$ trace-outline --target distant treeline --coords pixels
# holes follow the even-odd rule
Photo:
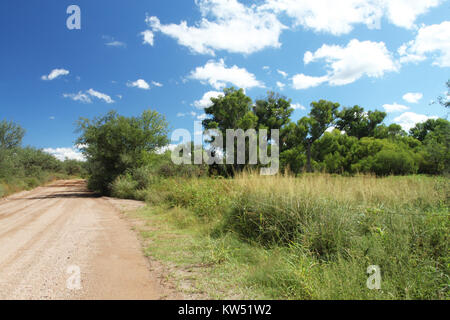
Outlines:
[[[290,99],[270,91],[266,98],[253,101],[240,90],[230,88],[224,90],[224,95],[211,99],[213,104],[204,110],[209,117],[202,122],[206,129],[218,129],[225,135],[226,129],[280,129],[280,164],[282,170],[289,170],[294,173],[317,171],[332,173],[374,173],[378,175],[431,174],[442,174],[449,171],[450,159],[450,122],[444,119],[432,119],[418,124],[406,133],[399,124],[392,124],[388,126],[383,123],[388,114],[380,111],[365,111],[361,106],[341,107],[339,103],[322,100],[311,103],[311,109],[308,115],[293,123],[291,117],[293,110]],[[243,169],[236,166],[232,169]]]
[[[34,188],[42,184],[58,178],[62,178],[72,176],[81,176],[86,172],[83,167],[85,165],[81,162],[73,160],[60,161],[53,156],[38,149],[30,147],[22,147],[22,140],[25,134],[25,130],[15,123],[4,120],[0,122],[0,197],[4,196],[17,191]]]

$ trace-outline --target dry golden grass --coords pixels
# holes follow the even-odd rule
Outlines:
[[[249,191],[253,191],[265,194],[280,194],[290,198],[299,196],[312,199],[328,199],[353,205],[379,205],[394,206],[415,205],[419,203],[423,205],[433,205],[443,201],[447,201],[450,184],[449,180],[444,178],[434,179],[422,176],[390,177],[380,178],[369,175],[359,175],[351,177],[323,174],[305,174],[299,177],[287,176],[261,176],[257,174],[246,173],[240,175],[234,180],[235,184]]]

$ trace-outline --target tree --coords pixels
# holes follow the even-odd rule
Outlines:
[[[0,149],[11,149],[20,146],[23,138],[25,134],[25,130],[17,124],[13,122],[9,122],[3,119],[0,123]]]
[[[266,99],[261,99],[257,100],[253,109],[254,112],[258,119],[257,126],[258,129],[269,129],[267,130],[276,129],[281,129],[290,123],[290,117],[294,110],[291,106],[291,101],[285,97],[273,92],[268,92]]]
[[[244,94],[243,88],[238,90],[232,87],[232,88],[224,88],[224,95],[217,98],[210,98],[213,104],[209,107],[205,109],[205,114],[212,117],[207,119],[203,120],[203,126],[207,129],[219,129],[225,137],[226,129],[241,129],[246,130],[252,128],[256,128],[257,124],[257,118],[252,111],[252,99]]]
[[[311,150],[312,144],[322,136],[334,123],[337,111],[340,105],[339,104],[324,100],[320,100],[319,102],[312,102],[311,105],[312,108],[309,117],[304,117],[298,121],[296,131],[303,139],[303,143],[306,149],[307,155],[307,171],[312,173],[311,158]]]
[[[396,124],[392,124],[388,126],[387,126],[383,124],[378,126],[377,126],[374,133],[374,137],[378,139],[396,138],[401,137],[405,137],[408,135],[407,134],[400,125]]]
[[[378,125],[383,122],[387,115],[385,112],[375,111],[371,111],[365,112],[363,108],[358,106],[354,106],[353,108],[343,108],[343,110],[337,113],[337,117],[336,126],[339,130],[344,131],[350,136],[356,137],[360,139],[364,137],[368,137],[373,136]]]
[[[424,123],[420,123],[410,130],[411,136],[421,141],[422,141],[422,147],[424,162],[421,169],[424,173],[437,174],[448,172],[450,171],[450,122],[444,119],[430,119]]]
[[[447,91],[446,96],[442,96],[438,97],[438,103],[447,108],[450,108],[450,80],[448,80],[446,84],[447,88]]]
[[[147,154],[167,145],[168,141],[167,135],[168,131],[168,125],[164,117],[155,111],[148,110],[143,112],[140,117],[126,117],[118,115],[115,111],[111,111],[106,115],[92,120],[81,118],[78,122],[78,130],[81,134],[77,141],[88,162],[87,165],[89,173],[89,186],[92,190],[104,193],[108,193],[110,184],[118,176],[130,170],[144,165]]]
[[[416,124],[416,126],[410,130],[410,135],[415,138],[422,142],[423,142],[430,133],[435,131],[436,130],[441,129],[446,127],[450,123],[446,120],[442,119],[430,119],[425,122]]]
[[[205,109],[205,113],[211,117],[203,121],[203,125],[206,130],[211,129],[219,130],[225,139],[227,130],[234,130],[241,129],[245,131],[249,129],[256,129],[258,124],[258,117],[253,113],[252,106],[252,101],[244,92],[242,88],[238,90],[232,87],[232,88],[224,88],[224,95],[217,98],[210,98],[213,104],[209,107]],[[239,171],[243,169],[245,165],[239,165],[237,159],[238,155],[236,143],[231,146],[225,145],[223,150],[226,155],[229,147],[234,148],[234,159],[232,168],[236,171]],[[213,158],[216,151],[212,151]],[[246,162],[247,163],[248,154],[246,154]],[[233,172],[229,172],[228,174],[233,174]],[[245,146],[248,146],[247,141]],[[232,167],[228,166],[229,170]]]

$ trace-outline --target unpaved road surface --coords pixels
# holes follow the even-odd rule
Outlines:
[[[108,198],[100,198],[86,191],[85,184],[81,179],[70,181],[59,181],[32,191],[19,193],[0,201],[0,299],[162,299],[171,298],[170,294],[160,283],[159,276],[151,273],[149,262],[143,255],[138,239],[125,220],[121,219],[119,211]]]

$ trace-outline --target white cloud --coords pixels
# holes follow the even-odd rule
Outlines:
[[[43,75],[41,78],[42,80],[49,81],[53,80],[61,76],[64,76],[69,74],[70,73],[68,70],[62,69],[54,69],[47,75]]]
[[[194,102],[194,106],[199,109],[203,109],[211,106],[212,104],[211,98],[216,98],[222,95],[223,97],[223,92],[215,91],[208,91],[210,92],[206,92],[201,99]]]
[[[215,55],[215,51],[220,50],[224,50],[228,52],[250,54],[256,52],[268,47],[280,48],[281,44],[279,38],[282,32],[286,27],[279,21],[274,13],[260,10],[256,5],[246,6],[236,0],[197,0],[196,2],[202,15],[202,19],[192,26],[188,26],[187,21],[181,21],[180,24],[161,24],[157,17],[147,17],[146,22],[151,27],[154,32],[160,32],[176,39],[180,45],[186,46],[195,53]]]
[[[285,84],[279,81],[276,82],[277,87],[281,90],[283,90],[285,86]]]
[[[295,25],[299,25],[317,32],[323,32],[335,35],[347,34],[351,32],[355,24],[364,24],[370,29],[379,29],[381,24],[381,20],[384,16],[392,23],[397,26],[410,29],[414,27],[414,24],[418,16],[427,12],[431,8],[441,4],[442,0],[330,0],[266,0],[266,3],[260,9],[268,10],[278,13],[283,13],[293,19]]]
[[[411,29],[415,26],[415,22],[418,16],[424,14],[430,9],[437,6],[443,2],[443,0],[377,0],[385,6],[386,10],[386,15],[391,22],[396,26]]]
[[[64,99],[65,98],[69,98],[75,101],[78,101],[82,103],[92,103],[92,101],[89,96],[81,91],[80,91],[76,94],[66,94],[68,93],[63,94]]]
[[[141,36],[142,34],[143,40],[143,44],[149,44],[147,45],[153,46],[154,44],[154,33],[150,30],[146,30],[140,33]]]
[[[383,107],[387,113],[401,112],[404,111],[409,110],[409,107],[395,103],[393,104],[384,104]]]
[[[394,122],[402,126],[402,127],[405,131],[409,131],[412,128],[418,123],[422,123],[425,122],[430,119],[436,119],[439,117],[435,116],[429,117],[425,115],[413,113],[414,112],[406,112],[394,119]]]
[[[423,98],[423,94],[421,93],[406,93],[403,97],[404,100],[410,103],[417,103]]]
[[[133,82],[128,82],[127,85],[129,87],[134,87],[145,90],[149,90],[150,89],[150,85],[144,80],[143,79],[139,79]]]
[[[204,120],[208,117],[206,114],[202,114],[197,116],[197,120],[203,121]]]
[[[106,46],[115,47],[126,47],[126,43],[119,41],[115,40],[113,37],[106,35],[105,35],[101,37],[106,41],[105,44]]]
[[[152,81],[152,84],[157,87],[163,87],[163,84],[155,81]]]
[[[299,75],[295,75],[292,79],[292,84],[293,88],[299,90],[306,89],[314,87],[316,87],[329,80],[327,76],[319,77],[315,77],[309,76],[302,74],[297,74]]]
[[[113,41],[112,41],[105,43],[106,46],[117,47],[126,47],[126,44],[125,43],[120,41],[115,40]]]
[[[106,94],[96,91],[92,89],[90,89],[86,92],[90,95],[98,99],[103,100],[107,103],[110,104],[115,102],[116,101],[112,100],[110,96]]]
[[[250,73],[244,68],[240,68],[236,66],[229,68],[227,68],[223,59],[216,62],[212,60],[208,62],[202,67],[198,67],[193,71],[191,73],[189,77],[200,81],[208,83],[217,90],[224,88],[229,83],[244,89],[256,87],[264,87],[264,84],[257,80],[256,79],[254,74]]]
[[[432,64],[441,67],[450,67],[450,21],[441,22],[443,23],[428,26],[424,26],[419,29],[415,39],[401,46],[398,51],[401,56],[400,61],[403,63],[424,61],[428,55],[432,55],[434,60]]]
[[[295,110],[306,110],[306,108],[302,105],[298,103],[293,103],[295,104],[291,104],[291,107]]]
[[[285,72],[281,70],[277,70],[277,72],[285,78],[289,77],[287,76],[289,75]]]
[[[317,86],[327,81],[330,85],[337,86],[344,85],[352,83],[364,76],[377,78],[382,76],[387,72],[398,71],[399,67],[393,59],[384,42],[360,41],[354,38],[344,47],[336,45],[324,45],[315,52],[306,52],[304,56],[304,63],[307,64],[321,60],[325,61],[328,72],[327,76],[317,77],[313,77],[300,74],[293,77],[293,87],[297,89],[304,89]]]
[[[50,154],[54,156],[58,159],[62,161],[67,160],[65,159],[73,160],[84,161],[86,160],[84,156],[82,154],[76,147],[71,147],[73,148],[47,148],[43,149],[43,151]]]

